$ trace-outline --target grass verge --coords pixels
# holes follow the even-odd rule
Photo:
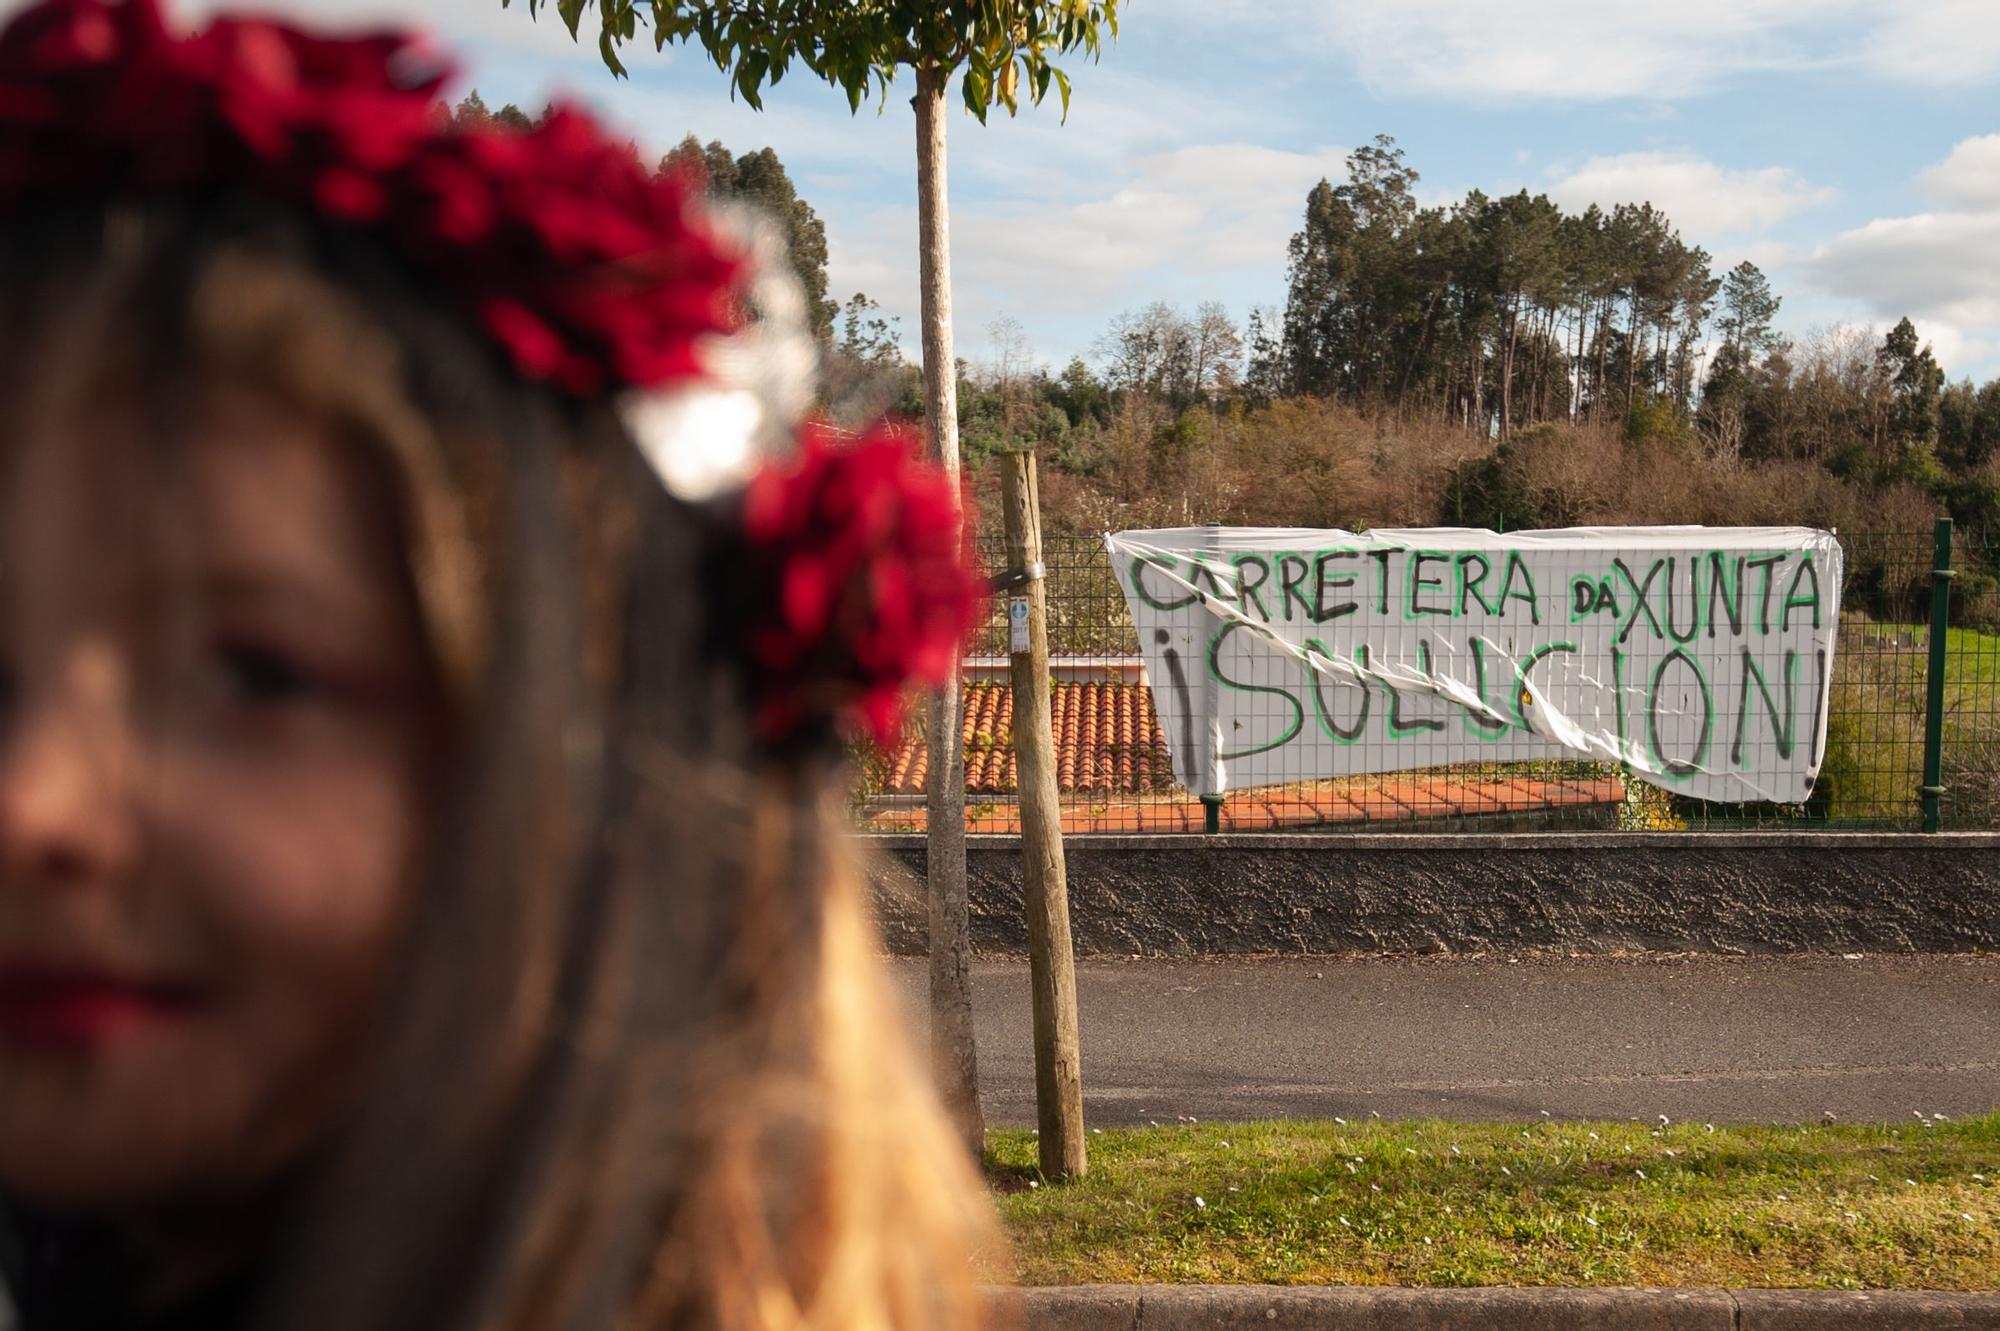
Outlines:
[[[1034,1170],[1036,1142],[1027,1130],[997,1130],[989,1135],[988,1169],[1024,1283],[1191,1282],[1718,1286],[1987,1289],[2000,1285],[2000,1114],[1970,1120],[1797,1127],[1619,1123],[1275,1122],[1092,1131],[1089,1177],[1077,1185],[1048,1186]]]

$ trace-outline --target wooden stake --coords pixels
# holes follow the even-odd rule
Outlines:
[[[1034,576],[1010,593],[1009,624],[1013,703],[1012,731],[1022,832],[1023,873],[1030,957],[1041,1172],[1052,1180],[1079,1179],[1086,1171],[1076,994],[1050,701],[1045,582],[1039,574],[1042,557],[1035,461],[1032,452],[1020,451],[1002,457],[1003,518],[1009,571],[1027,570]],[[1025,636],[1020,631],[1019,616],[1025,608]]]

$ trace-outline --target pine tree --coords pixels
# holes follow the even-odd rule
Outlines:
[[[1937,434],[1939,400],[1944,378],[1928,343],[1921,345],[1912,321],[1905,316],[1893,327],[1877,353],[1877,362],[1889,381],[1890,405],[1888,424],[1889,437],[1896,451],[1893,461],[1902,465],[1933,448]]]
[[[811,332],[823,345],[832,339],[837,306],[828,297],[828,251],[824,225],[811,205],[801,198],[774,150],[767,147],[734,158],[719,140],[702,146],[692,133],[661,159],[660,171],[681,173],[699,181],[711,196],[752,204],[775,221],[783,233],[796,276],[805,295]]]

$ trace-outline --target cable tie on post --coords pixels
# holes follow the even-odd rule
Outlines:
[[[1043,562],[1037,561],[1024,566],[1010,569],[993,575],[989,581],[989,591],[994,594],[1003,593],[1045,578],[1046,570]]]

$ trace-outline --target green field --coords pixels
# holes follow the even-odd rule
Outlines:
[[[989,1134],[989,1170],[1024,1282],[1192,1282],[1722,1286],[1991,1289],[2000,1284],[2000,1115],[1969,1120],[1795,1127],[1619,1123],[1276,1122],[1093,1131],[1088,1179],[1066,1187],[1042,1183],[1034,1171],[1035,1140],[1026,1130]]]
[[[1826,756],[1821,779],[1826,794],[1825,815],[1832,822],[1858,824],[1912,821],[1918,816],[1928,651],[1926,631],[1917,626],[1867,622],[1854,617],[1845,622],[1836,653]],[[2000,823],[2000,783],[1996,783],[1996,764],[2000,764],[2000,635],[1953,628],[1947,638],[1944,746],[1944,826],[1981,829]]]

